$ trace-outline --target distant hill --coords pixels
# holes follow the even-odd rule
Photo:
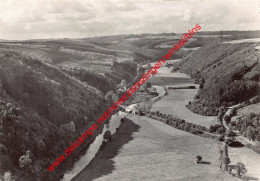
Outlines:
[[[254,48],[260,44],[258,43],[240,43],[234,44],[226,43],[228,44],[216,43],[216,44],[205,46],[196,51],[195,51],[190,54],[180,62],[177,65],[181,70],[189,74],[196,79],[196,82],[200,84],[200,88],[192,103],[190,103],[188,107],[195,112],[206,115],[217,115],[219,107],[231,105],[247,100],[258,94],[259,94],[260,57],[260,52]]]

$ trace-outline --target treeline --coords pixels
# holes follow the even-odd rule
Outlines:
[[[250,113],[248,115],[244,115],[238,118],[237,119],[237,120],[230,123],[232,128],[239,131],[242,135],[250,140],[255,141],[260,141],[260,114]]]
[[[111,77],[116,79],[115,76],[117,76],[121,78],[122,79],[118,82],[115,79],[114,81],[118,83],[122,80],[123,79],[127,80],[127,82],[131,82],[134,77],[136,76],[137,72],[137,64],[133,62],[127,61],[123,62],[119,62],[115,61],[116,62],[113,62],[111,69],[112,70],[112,74],[116,75]]]
[[[161,113],[158,111],[151,111],[153,112],[147,111],[145,112],[140,110],[138,111],[138,115],[142,116],[145,115],[152,118],[163,122],[175,128],[188,132],[193,134],[198,135],[205,137],[218,137],[216,134],[216,136],[208,134],[206,133],[211,131],[210,130],[210,129],[204,126],[199,125],[192,123],[187,122],[184,120],[169,114],[168,115],[166,114]]]
[[[188,108],[197,113],[204,115],[217,115],[219,112],[219,108],[223,106],[230,106],[247,100],[259,94],[259,85],[260,65],[258,59],[259,52],[254,48],[257,44],[253,43],[243,43],[241,44],[216,44],[203,47],[198,50],[193,52],[182,61],[176,64],[176,66],[183,71],[191,75],[192,78],[196,79],[196,83],[200,84],[198,94],[194,97],[194,101],[189,104]]]
[[[91,86],[96,88],[105,94],[107,92],[111,90],[115,90],[116,88],[117,83],[113,80],[116,78],[109,78],[103,75],[96,73],[95,72],[91,70],[87,70],[82,68],[74,68],[60,67],[61,70],[65,72],[71,76],[78,78],[80,81],[85,82]]]
[[[245,145],[250,148],[257,153],[260,154],[260,114],[256,114],[251,112],[251,113],[242,116],[237,118],[235,121],[230,122],[229,126],[230,126],[231,129],[239,131],[242,135],[243,136],[252,141],[256,141],[256,143],[255,145],[249,144]]]
[[[1,176],[10,172],[15,179],[28,181],[37,179],[42,180],[57,180],[61,179],[66,170],[70,168],[73,164],[86,149],[86,148],[100,131],[97,131],[94,136],[88,139],[85,145],[78,147],[74,154],[51,173],[46,169],[60,154],[64,152],[64,148],[70,144],[71,140],[76,140],[86,128],[91,126],[108,105],[101,91],[76,79],[61,71],[56,67],[19,54],[12,51],[4,51],[0,53],[4,55],[0,57],[0,134],[1,140],[0,145],[1,157],[0,172]]]

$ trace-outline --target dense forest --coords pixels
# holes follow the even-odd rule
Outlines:
[[[239,43],[235,44],[225,43],[216,43],[216,44],[205,46],[196,51],[195,51],[190,54],[182,61],[177,64],[174,68],[180,69],[184,72],[191,74],[192,78],[196,79],[196,83],[200,84],[198,94],[194,97],[194,101],[189,103],[188,108],[197,113],[205,115],[217,115],[221,106],[230,106],[247,100],[259,94],[259,86],[260,66],[259,62],[260,58],[259,50],[255,49],[254,47],[258,46],[258,43]]]
[[[14,178],[19,177],[19,180],[36,180],[33,178],[38,178],[41,180],[57,180],[61,178],[64,171],[71,167],[80,154],[84,153],[84,150],[101,130],[97,131],[93,137],[89,139],[83,146],[77,148],[74,154],[50,174],[46,169],[59,155],[63,153],[65,148],[74,140],[100,116],[107,106],[107,101],[105,100],[103,92],[113,88],[113,80],[108,80],[102,76],[96,76],[96,81],[103,81],[103,87],[99,86],[91,87],[95,84],[86,80],[86,76],[80,77],[77,79],[62,71],[55,66],[21,54],[13,51],[1,49],[0,55],[0,131],[1,141],[0,145],[1,157],[0,171],[2,176],[5,172],[10,171],[14,174]],[[91,78],[95,77],[94,73]]]

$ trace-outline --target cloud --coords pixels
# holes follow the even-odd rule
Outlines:
[[[198,24],[202,24],[202,30],[247,30],[260,29],[259,4],[258,0],[253,0],[249,1],[243,0],[152,0],[59,0],[12,0],[8,1],[4,0],[0,0],[0,39],[20,39],[43,38],[61,38],[66,37],[71,38],[75,38],[116,34],[149,33],[180,32],[184,32]]]

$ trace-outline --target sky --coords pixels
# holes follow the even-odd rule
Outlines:
[[[201,25],[201,31],[234,30],[260,30],[260,0],[0,0],[0,39],[18,40],[31,39],[62,38],[81,38],[97,36],[124,34],[159,33],[181,33],[193,28],[197,24]]]

